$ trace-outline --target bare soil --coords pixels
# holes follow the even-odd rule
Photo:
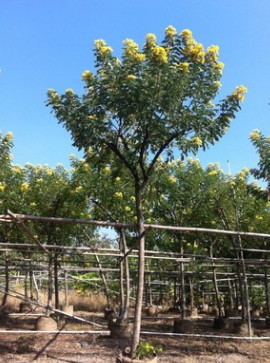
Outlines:
[[[116,358],[120,350],[129,345],[129,341],[115,339],[97,334],[53,334],[49,333],[27,334],[23,333],[9,334],[0,333],[0,362],[48,362],[71,363],[79,362],[83,363],[90,362],[107,363],[116,362]],[[142,331],[153,332],[153,334],[147,335],[142,334],[142,340],[147,340],[154,344],[161,344],[164,350],[159,357],[158,362],[182,362],[186,363],[201,362],[231,362],[270,362],[270,340],[251,340],[219,339],[198,337],[168,336],[156,336],[154,332],[172,332],[173,319],[169,319],[167,315],[162,315],[157,318],[143,320]],[[0,330],[34,330],[37,317],[31,316],[9,316],[0,317]],[[212,328],[213,318],[204,316],[196,319],[194,333],[220,335],[230,335],[221,331],[217,331]],[[71,331],[76,330],[100,330],[100,328],[66,319],[66,321],[59,324],[60,328]],[[76,316],[82,316],[103,326],[102,330],[107,330],[108,325],[102,314],[93,314],[82,312],[76,312]],[[254,337],[270,336],[270,330],[265,329],[259,321],[254,327]]]

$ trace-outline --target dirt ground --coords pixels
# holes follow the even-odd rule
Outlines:
[[[128,341],[120,340],[98,334],[55,334],[47,333],[27,334],[23,333],[9,334],[0,333],[0,362],[47,362],[71,363],[79,362],[83,363],[90,362],[104,363],[115,362],[119,351],[129,345]],[[143,320],[142,331],[154,332],[148,335],[142,334],[141,338],[155,344],[161,344],[164,350],[158,358],[158,362],[182,362],[186,363],[201,362],[227,362],[231,363],[238,362],[270,362],[270,340],[251,340],[219,339],[195,337],[171,336],[158,336],[153,333],[163,331],[172,332],[173,319],[166,316],[160,316],[159,318]],[[0,319],[0,330],[34,329],[36,317],[30,316],[19,316],[15,315]],[[222,335],[222,331],[213,331],[211,318],[199,318],[196,322],[194,333]],[[97,330],[98,328],[66,319],[65,325],[62,324],[62,329],[71,331],[76,330]],[[87,319],[102,325],[103,330],[107,330],[107,323],[101,314],[88,315]],[[254,336],[270,336],[270,331],[260,326],[254,330]],[[76,315],[85,316],[85,312],[81,314],[76,312]]]

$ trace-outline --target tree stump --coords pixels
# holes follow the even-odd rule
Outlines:
[[[36,330],[41,331],[57,331],[58,329],[57,327],[57,323],[53,318],[49,317],[41,316],[43,317],[38,318],[36,322]]]
[[[61,305],[61,310],[66,313],[70,315],[73,315],[74,312],[73,305],[63,305],[62,307]]]
[[[114,319],[109,322],[109,324],[110,336],[114,338],[125,339],[130,339],[131,337],[132,336],[134,323],[132,322],[122,321],[118,321],[115,319]]]
[[[194,329],[194,321],[190,319],[175,319],[174,321],[174,325],[173,332],[176,333],[185,333],[190,334],[188,333],[193,333]]]
[[[248,323],[244,322],[236,322],[234,325],[234,333],[238,334],[240,336],[249,336],[248,327]],[[253,334],[253,330],[251,330],[251,337]]]
[[[147,310],[147,315],[150,316],[155,316],[157,313],[157,307],[155,306],[149,306]]]
[[[22,313],[28,313],[32,311],[32,305],[29,303],[21,302],[19,306],[19,312]]]

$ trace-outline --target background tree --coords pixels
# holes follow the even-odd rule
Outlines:
[[[125,39],[122,59],[112,56],[112,49],[102,39],[95,41],[95,65],[97,70],[95,74],[85,70],[82,77],[85,82],[85,93],[81,98],[69,89],[61,96],[54,90],[48,90],[48,101],[60,123],[63,123],[67,130],[71,132],[75,146],[86,151],[91,146],[95,155],[99,155],[102,164],[110,160],[112,154],[128,169],[133,178],[139,241],[139,264],[135,319],[132,349],[134,353],[139,340],[144,279],[144,264],[145,234],[142,201],[144,191],[150,177],[154,170],[158,157],[164,152],[168,158],[173,158],[173,150],[176,146],[183,155],[215,143],[224,133],[244,97],[245,87],[240,86],[229,96],[216,105],[212,103],[218,93],[223,65],[218,59],[218,46],[210,46],[205,52],[203,45],[195,41],[190,30],[184,30],[178,35],[174,27],[170,26],[165,30],[165,37],[162,43],[158,45],[154,34],[148,34],[141,53],[137,44],[131,39]]]

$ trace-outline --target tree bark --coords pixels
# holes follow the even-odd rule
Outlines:
[[[143,301],[144,281],[145,263],[145,234],[144,221],[142,207],[142,202],[141,197],[142,191],[136,182],[135,188],[136,208],[137,214],[138,230],[139,240],[138,263],[137,289],[136,297],[135,312],[134,326],[132,340],[132,350],[131,355],[135,356],[136,347],[139,343],[140,336],[141,322],[142,309]]]

